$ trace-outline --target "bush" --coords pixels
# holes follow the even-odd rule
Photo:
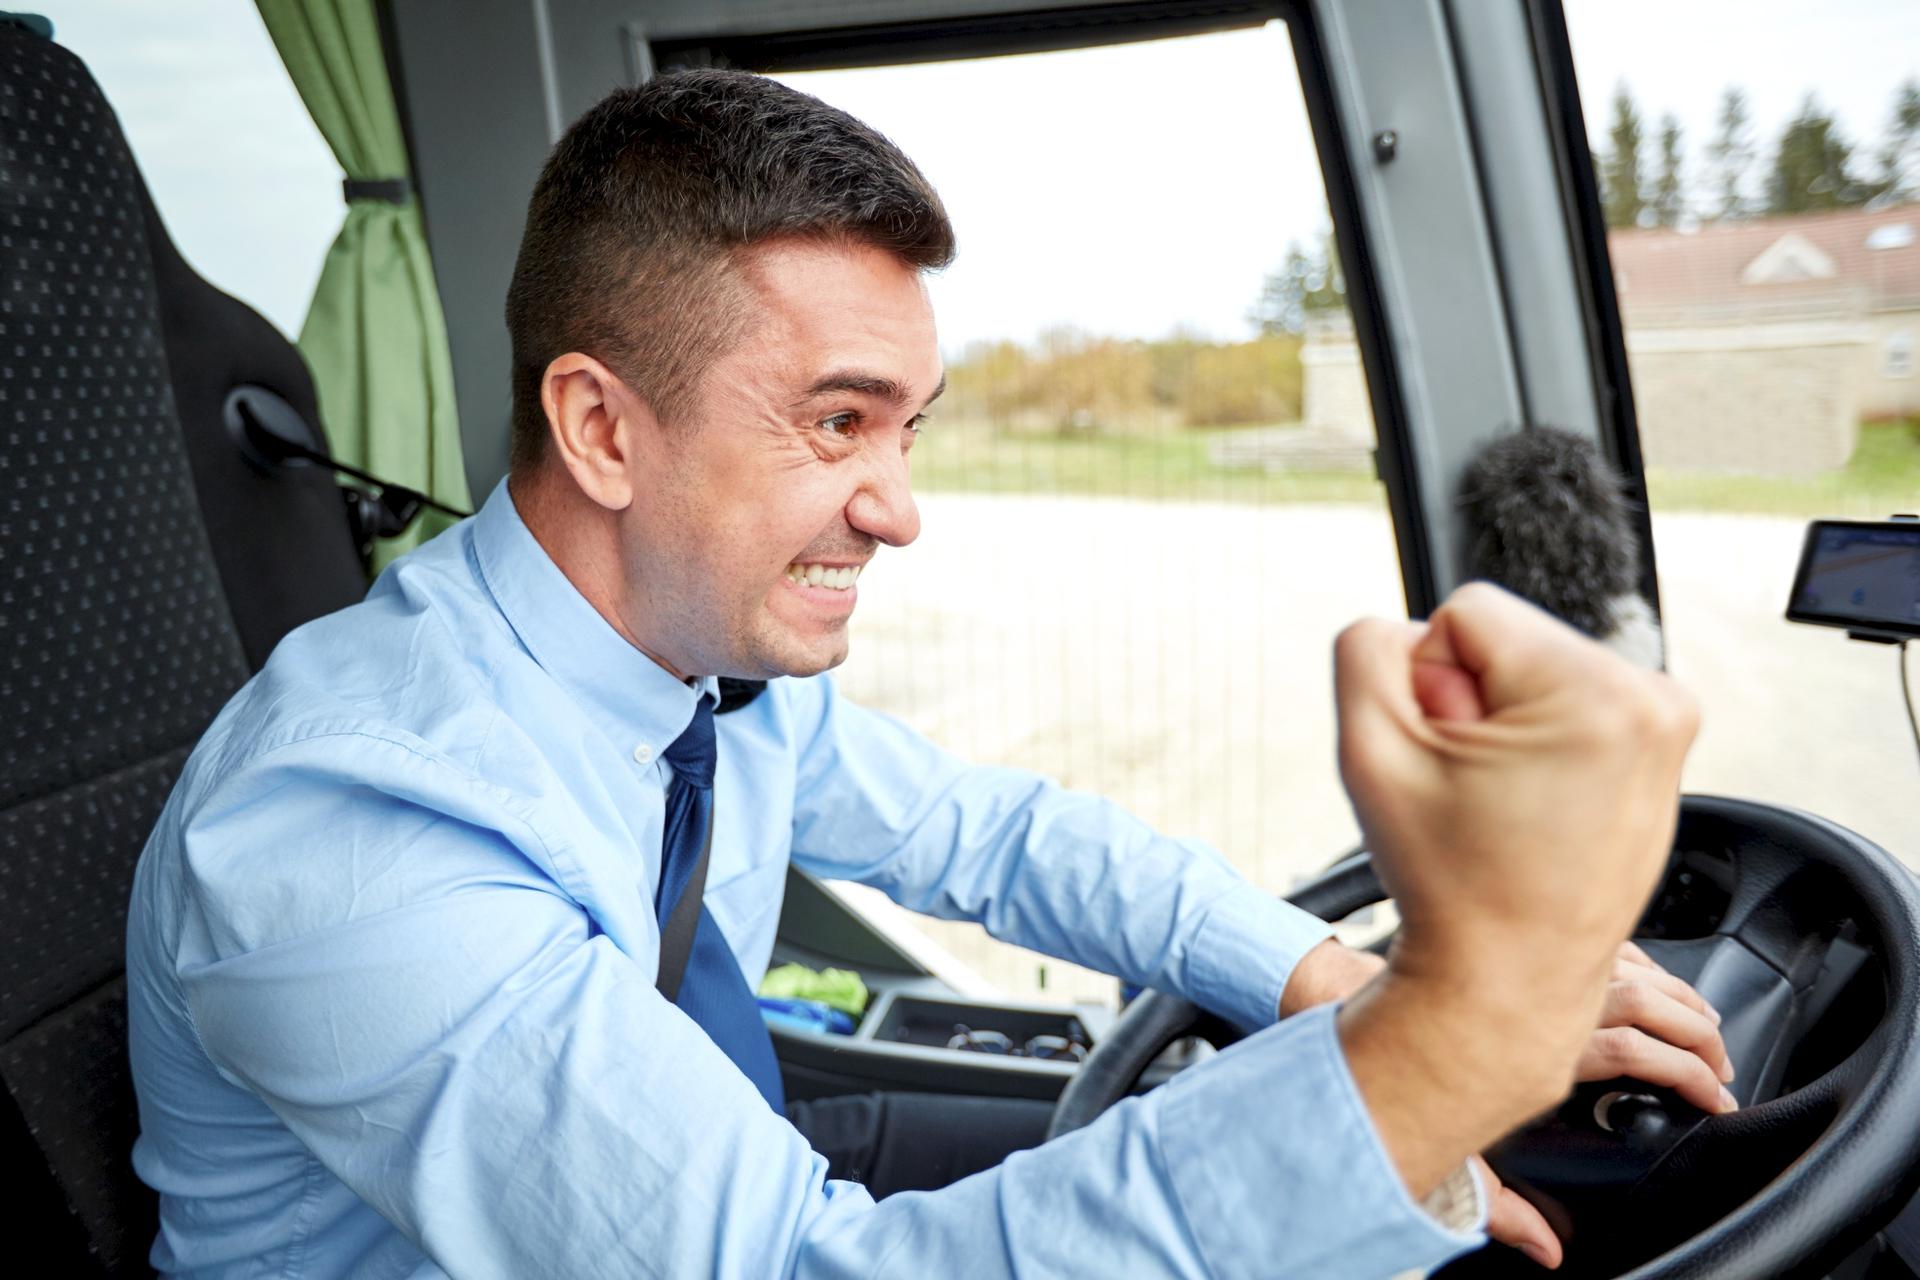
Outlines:
[[[1000,430],[1050,431],[1071,435],[1095,433],[1156,433],[1174,427],[1258,425],[1298,421],[1301,411],[1302,378],[1299,337],[1284,333],[1237,343],[1217,343],[1182,335],[1152,342],[1098,337],[1069,330],[1045,333],[1032,350],[1010,341],[977,344],[949,369],[949,398],[954,416],[987,421]]]

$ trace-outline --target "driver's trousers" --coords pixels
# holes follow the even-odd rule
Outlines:
[[[828,1178],[862,1182],[876,1199],[904,1190],[933,1190],[995,1165],[1014,1152],[1042,1143],[1053,1105],[1038,1100],[898,1092],[830,1097],[786,1104],[788,1118],[829,1163]]]

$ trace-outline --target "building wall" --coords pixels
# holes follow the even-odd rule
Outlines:
[[[1371,444],[1375,437],[1370,401],[1349,317],[1343,312],[1316,315],[1309,320],[1301,354],[1303,371],[1302,414],[1304,425],[1332,434],[1346,434]]]
[[[1878,359],[1880,330],[1901,327],[1890,318],[1884,327],[1854,316],[1822,319],[1700,323],[1634,323],[1629,319],[1627,345],[1643,450],[1648,465],[1689,469],[1805,475],[1844,466],[1855,449],[1861,415],[1874,411],[1863,393],[1869,361]],[[1349,325],[1318,322],[1310,327],[1302,353],[1304,416],[1310,426],[1373,435],[1361,365]],[[1909,381],[1910,403],[1920,410],[1920,374]],[[1920,339],[1920,313],[1909,313],[1916,336]]]
[[[1920,418],[1920,307],[1881,312],[1869,318],[1871,337],[1862,362],[1861,377],[1862,394],[1861,409],[1864,416]],[[1901,337],[1911,354],[1906,375],[1897,377],[1887,376],[1887,354],[1890,346]]]
[[[1856,446],[1861,407],[1859,368],[1870,330],[1859,320],[1672,326],[1635,325],[1629,319],[1627,345],[1644,457],[1649,465],[1675,468],[1782,474],[1805,474],[1844,467]]]

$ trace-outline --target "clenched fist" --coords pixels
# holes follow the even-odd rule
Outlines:
[[[1366,621],[1346,630],[1335,646],[1341,773],[1382,876],[1403,917],[1399,961],[1410,967],[1446,966],[1462,976],[1521,956],[1583,982],[1595,994],[1665,865],[1677,814],[1679,771],[1699,721],[1693,700],[1667,676],[1631,665],[1528,603],[1496,587],[1476,583],[1458,590],[1424,627]]]
[[[1342,1036],[1357,1083],[1412,1189],[1419,1195],[1464,1158],[1564,1095],[1604,1004],[1615,960],[1666,862],[1677,814],[1679,770],[1699,724],[1694,701],[1666,676],[1633,666],[1533,606],[1495,587],[1476,584],[1457,590],[1424,626],[1365,621],[1346,630],[1335,645],[1341,773],[1384,884],[1403,918],[1387,971],[1342,1010]]]

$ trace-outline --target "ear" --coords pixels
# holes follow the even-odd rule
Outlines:
[[[624,510],[634,499],[633,469],[643,434],[659,430],[649,407],[600,361],[576,351],[559,356],[549,364],[542,378],[541,397],[554,451],[580,490],[590,499],[608,510]]]

